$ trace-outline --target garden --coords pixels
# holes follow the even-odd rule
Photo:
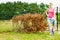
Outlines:
[[[45,13],[45,11],[49,6],[49,5],[42,3],[38,5],[36,4],[38,3],[33,3],[29,4],[25,2],[23,3],[24,2],[20,2],[16,1],[18,2],[15,2],[11,3],[13,2],[1,3],[0,6],[0,40],[60,40],[60,31],[55,31],[54,35],[50,35],[48,30],[47,21],[47,17]],[[60,27],[60,13],[58,13],[58,24]],[[57,16],[57,15],[56,14],[56,16]]]

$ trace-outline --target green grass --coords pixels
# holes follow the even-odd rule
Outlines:
[[[12,31],[13,29],[13,27],[10,21],[0,21],[0,40],[60,40],[60,33],[56,31],[54,35],[52,36],[50,35],[48,31],[44,32],[31,33],[30,34],[24,33],[19,33],[13,32],[9,32],[7,31]]]
[[[11,31],[13,30],[12,23],[9,21],[1,21],[0,19],[0,32],[4,32]]]
[[[41,32],[42,33],[36,33],[32,34],[34,33],[29,34],[25,33],[18,33],[12,32],[8,32],[6,33],[0,33],[0,40],[60,40],[60,34],[56,33],[52,36],[51,35],[50,36],[48,32],[43,32],[45,33]]]

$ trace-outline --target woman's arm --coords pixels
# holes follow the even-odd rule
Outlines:
[[[54,9],[54,17],[56,20],[56,13]]]
[[[48,17],[48,8],[45,12]]]

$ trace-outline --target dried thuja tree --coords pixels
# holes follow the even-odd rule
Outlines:
[[[23,27],[23,29],[25,32],[27,32],[27,33],[31,33],[31,32],[34,33],[34,32],[45,31],[47,29],[47,22],[46,22],[45,14],[37,14],[37,13],[36,14],[23,14],[23,15],[16,16],[12,18],[12,23],[14,23],[14,24],[16,23],[16,24],[19,24],[19,26],[17,25],[19,27],[16,29],[17,31],[22,31],[22,30],[20,30]],[[23,26],[20,25],[23,24]],[[21,21],[21,23],[19,21]],[[20,24],[19,23],[20,23]]]

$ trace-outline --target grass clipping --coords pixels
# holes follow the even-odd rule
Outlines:
[[[19,16],[21,15],[15,16],[12,18],[12,22],[17,23],[18,21],[22,21],[20,22],[22,23],[24,28],[23,29],[25,32],[30,33],[32,32],[33,33],[41,31],[45,31],[47,28],[47,23],[46,19],[45,14],[22,14],[24,15]],[[17,30],[20,31],[18,30],[23,31],[19,29],[21,29],[19,26]],[[20,24],[20,26],[21,26],[21,25]]]

